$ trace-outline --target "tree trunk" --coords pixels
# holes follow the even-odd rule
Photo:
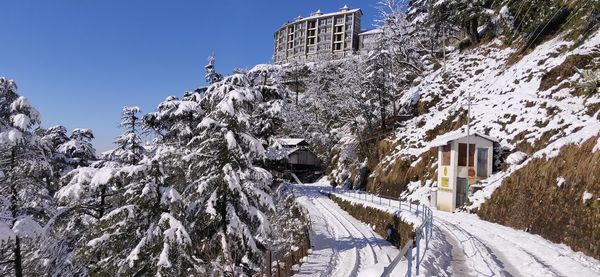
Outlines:
[[[468,34],[472,42],[472,44],[478,44],[480,41],[478,31],[478,21],[476,17],[475,19],[468,20]]]
[[[104,216],[105,210],[106,189],[106,186],[103,186],[100,193],[100,206],[98,210],[98,219],[102,218]]]
[[[296,79],[295,84],[296,95],[295,104],[298,105],[299,93],[299,81],[300,80]]]
[[[17,212],[18,192],[14,180],[14,176],[11,176],[10,181],[11,196],[10,199],[10,208],[12,219],[11,229],[15,224],[18,216]],[[20,243],[20,239],[17,234],[15,237],[15,246],[13,250],[14,256],[14,261],[15,277],[23,277],[21,250]],[[10,167],[10,171],[11,175],[14,174],[14,170],[16,166],[16,147],[13,147],[11,153]]]
[[[15,276],[17,277],[21,277],[23,276],[22,263],[21,253],[20,244],[20,238],[17,236],[15,236],[15,244],[14,253],[15,257],[14,261],[15,269]]]
[[[155,203],[154,204],[154,211],[153,211],[157,216],[160,214],[161,208],[161,200],[162,196],[160,188],[161,188],[160,183],[160,169],[158,163],[152,166],[156,166],[155,167],[153,174],[154,180],[156,187],[156,194],[157,194]]]
[[[378,94],[380,106],[381,127],[382,130],[385,130],[386,125],[385,122],[385,109],[383,101],[383,92],[380,91]]]

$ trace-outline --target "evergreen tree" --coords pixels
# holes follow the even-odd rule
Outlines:
[[[60,153],[58,149],[62,144],[66,143],[70,140],[65,127],[60,125],[51,127],[46,130],[41,128],[37,129],[36,132],[41,138],[42,143],[46,146],[47,151],[51,152],[51,160],[52,172],[50,172],[46,179],[49,191],[52,196],[60,187],[59,183],[60,177],[71,169],[71,165],[69,163],[69,158],[64,153]]]
[[[145,150],[141,143],[140,133],[141,129],[141,119],[139,116],[140,111],[139,107],[124,107],[122,110],[121,122],[119,126],[125,131],[121,136],[117,137],[114,143],[118,146],[116,149],[110,151],[106,154],[108,159],[126,164],[135,164],[140,161],[143,157]]]
[[[198,255],[204,260],[210,261],[213,272],[228,275],[238,275],[243,272],[250,274],[261,264],[265,247],[263,243],[270,233],[270,225],[266,214],[272,211],[274,207],[270,194],[271,175],[263,169],[253,166],[252,161],[263,160],[264,150],[261,143],[251,132],[251,110],[262,101],[261,93],[249,85],[249,81],[245,75],[233,75],[209,87],[207,93],[207,97],[202,99],[200,104],[207,112],[202,121],[198,126],[198,134],[189,143],[191,152],[188,156],[190,163],[187,179],[192,180],[197,188],[188,192],[185,197],[190,200],[190,231],[205,238],[198,242]]]
[[[295,61],[288,65],[288,69],[286,71],[286,76],[284,77],[291,86],[291,88],[295,93],[295,102],[297,106],[299,99],[299,94],[305,85],[304,80],[309,73],[309,68],[305,64],[301,64]]]
[[[463,31],[467,36],[472,44],[480,43],[481,35],[479,29],[480,26],[485,26],[488,28],[492,21],[494,12],[490,10],[494,0],[443,0],[435,3],[433,9],[434,16],[440,19],[449,18],[452,23]]]
[[[394,93],[390,74],[395,74],[389,69],[392,62],[392,57],[390,52],[384,48],[384,43],[378,43],[376,48],[372,51],[369,54],[366,61],[366,75],[364,81],[364,87],[369,95],[374,97],[370,99],[371,107],[377,107],[380,121],[380,127],[383,131],[388,127],[386,119],[388,116],[388,107],[392,100],[392,97]]]
[[[145,115],[143,119],[143,127],[154,134],[159,136],[161,142],[167,142],[171,144],[184,144],[188,142],[193,135],[194,130],[201,117],[204,113],[198,102],[199,97],[198,93],[189,93],[182,99],[172,96],[168,97],[158,105],[157,111]]]
[[[37,258],[40,247],[37,243],[43,233],[41,225],[51,217],[54,212],[54,205],[44,180],[52,170],[47,158],[48,155],[40,139],[32,130],[33,126],[40,123],[40,116],[37,110],[29,104],[26,98],[18,95],[16,86],[13,81],[0,77],[0,215],[0,232],[4,232],[0,237],[7,237],[8,241],[0,241],[0,252],[7,253],[0,262],[0,270],[4,274],[14,275],[18,277],[35,274],[36,267],[42,262]]]
[[[71,231],[70,236],[75,254],[71,255],[70,260],[61,264],[86,265],[72,267],[76,272],[94,275],[121,276],[132,276],[155,275],[178,276],[185,274],[197,275],[202,273],[199,268],[200,261],[195,259],[189,254],[191,250],[191,239],[184,225],[185,212],[183,200],[177,189],[185,185],[178,174],[185,166],[181,161],[180,148],[160,144],[155,147],[151,157],[147,157],[132,165],[114,162],[98,162],[89,167],[82,167],[74,170],[64,177],[65,186],[56,194],[62,209],[74,211],[72,215],[56,226],[55,230]]]

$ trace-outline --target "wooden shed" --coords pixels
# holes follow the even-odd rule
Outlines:
[[[275,143],[276,146],[285,151],[286,155],[285,161],[289,169],[293,171],[302,171],[319,170],[321,165],[319,158],[311,151],[308,143],[304,139],[298,138],[283,138],[281,139],[277,139]]]

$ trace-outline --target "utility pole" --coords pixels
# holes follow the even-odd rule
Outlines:
[[[443,71],[445,74],[446,70],[446,32],[445,27],[446,26],[442,25],[443,39],[442,37],[443,43],[443,57],[444,61],[443,66]]]
[[[472,102],[471,95],[471,91],[469,88],[468,93],[468,104],[467,125],[467,160],[466,158],[467,164],[467,174],[465,192],[465,204],[468,199],[469,186],[470,168],[470,124],[471,104],[471,100]]]

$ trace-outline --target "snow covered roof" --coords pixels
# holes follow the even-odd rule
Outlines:
[[[430,148],[433,147],[437,147],[446,145],[451,142],[462,138],[467,137],[467,133],[461,132],[455,133],[453,132],[448,134],[440,136],[435,139],[429,144]],[[477,136],[485,139],[498,144],[498,140],[494,138],[475,132],[474,132],[469,135],[472,136]]]
[[[277,143],[283,146],[297,146],[301,144],[305,144],[308,145],[308,144],[304,139],[298,138],[279,138],[281,139],[276,139]]]
[[[364,35],[378,34],[383,33],[383,29],[379,28],[375,28],[375,29],[368,30],[366,31],[362,31],[360,34],[359,32],[359,36]]]
[[[344,10],[336,12],[328,13],[317,16],[313,16],[315,17],[323,17],[328,16],[339,15],[347,13],[351,13],[360,12],[362,13],[361,9],[350,9],[348,10]],[[312,16],[308,18],[312,18],[314,17]]]
[[[332,16],[345,14],[349,13],[353,13],[360,12],[362,15],[362,11],[360,8],[354,9],[350,9],[346,6],[339,10],[341,11],[329,13],[322,14],[320,10],[316,12],[305,18],[300,17],[295,19],[294,21],[285,23],[284,26],[286,26],[290,24],[295,23],[309,19],[317,19],[323,17],[328,17]]]

